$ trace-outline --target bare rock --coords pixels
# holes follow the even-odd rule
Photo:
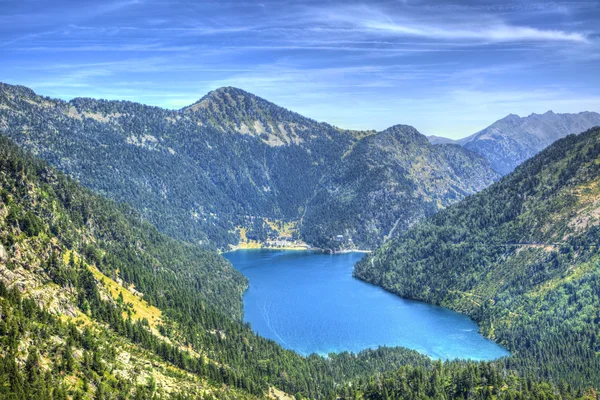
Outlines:
[[[0,262],[6,262],[8,259],[8,255],[3,245],[0,242]]]

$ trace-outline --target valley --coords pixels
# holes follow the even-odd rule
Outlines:
[[[434,144],[410,126],[398,125],[380,132],[356,133],[312,121],[234,88],[219,89],[191,107],[173,112],[132,103],[78,99],[68,102],[44,98],[23,87],[1,85],[0,164],[0,316],[0,331],[5,350],[0,356],[0,393],[23,399],[43,392],[49,398],[114,398],[126,396],[186,399],[197,398],[377,398],[382,391],[411,396],[462,398],[465,390],[489,398],[542,397],[554,399],[591,399],[598,381],[595,301],[597,262],[598,129],[565,137],[501,178],[484,157],[455,144]],[[552,330],[539,328],[560,321]]]
[[[600,1],[488,0],[259,0],[201,1],[159,0],[1,0],[0,13],[0,400],[600,400]]]

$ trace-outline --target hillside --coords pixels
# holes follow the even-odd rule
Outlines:
[[[245,279],[227,263],[215,254],[174,240],[161,234],[129,210],[92,194],[44,163],[26,155],[5,138],[0,138],[0,316],[0,340],[2,344],[0,376],[0,397],[5,398],[88,398],[87,393],[101,399],[116,393],[134,393],[142,399],[153,393],[174,395],[181,392],[182,398],[213,394],[222,397],[251,397],[234,389],[224,390],[214,380],[220,370],[203,361],[175,337],[167,333],[177,308],[190,307],[199,311],[207,305],[221,312],[241,316],[240,294],[246,285]],[[194,374],[198,369],[203,377]]]
[[[345,157],[357,143],[368,142],[358,147],[369,147],[375,133],[342,130],[304,117],[237,88],[223,88],[213,91],[191,106],[175,111],[124,101],[109,101],[79,98],[67,102],[39,96],[26,87],[0,84],[0,132],[96,192],[132,206],[147,220],[172,237],[215,248],[225,249],[239,242],[243,234],[247,240],[259,243],[279,239],[284,242],[302,240],[314,246],[332,242],[332,235],[345,234],[360,247],[370,246],[383,238],[400,215],[383,213],[379,202],[368,201],[364,219],[346,215],[341,226],[329,218],[324,226],[320,219],[324,209],[311,206],[319,192],[333,193],[332,208],[348,200],[335,197],[335,193],[353,192],[355,182],[341,180],[334,175],[341,169],[360,171],[364,164],[359,157]],[[396,233],[431,211],[428,198],[440,199],[439,205],[449,204],[491,183],[495,178],[485,163],[472,157],[468,151],[455,149],[456,158],[471,159],[470,168],[483,181],[469,182],[470,174],[444,174],[438,179],[451,179],[444,184],[457,189],[440,191],[411,204],[410,220],[399,221]],[[404,170],[395,150],[371,152],[372,163],[381,163],[396,171]],[[428,144],[416,139],[409,146],[416,154],[398,149],[409,162],[426,164],[428,160],[415,158],[417,153],[431,154]],[[379,198],[379,193],[390,190],[382,180],[361,189],[370,191],[361,195]],[[359,227],[373,223],[378,233],[375,239]],[[276,226],[293,226],[290,236],[282,238]],[[437,163],[440,171],[455,168],[440,157]],[[421,180],[414,180],[417,190],[430,191]]]
[[[570,134],[577,134],[596,126],[600,126],[600,114],[592,112],[583,112],[576,114],[559,114],[549,111],[543,114],[532,114],[526,117],[521,117],[511,114],[477,133],[456,142],[483,156],[499,174],[506,175],[519,165],[555,141]]]
[[[527,376],[539,376],[556,381],[564,380],[575,386],[600,385],[600,342],[598,338],[600,297],[600,256],[597,249],[600,244],[600,128],[595,128],[579,135],[571,135],[556,142],[495,184],[422,222],[362,260],[355,268],[355,276],[403,296],[442,305],[468,314],[478,322],[483,333],[507,347],[513,355],[504,362]]]

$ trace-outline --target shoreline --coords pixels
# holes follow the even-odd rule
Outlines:
[[[248,246],[241,245],[231,246],[231,249],[224,251],[219,251],[220,254],[223,254],[240,250],[265,250],[288,251],[311,251],[332,254],[336,254],[359,253],[363,253],[368,254],[373,252],[373,250],[357,249],[350,249],[336,250],[319,248],[315,247],[293,246],[286,246],[274,247],[253,244],[254,245]]]

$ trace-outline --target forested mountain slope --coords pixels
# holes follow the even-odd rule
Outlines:
[[[356,180],[345,181],[336,176],[340,168],[358,175],[365,166],[360,157],[344,157],[356,145],[375,135],[372,131],[359,132],[342,130],[301,116],[239,89],[224,88],[211,92],[198,102],[181,110],[173,111],[125,101],[108,101],[78,98],[68,102],[43,97],[24,87],[0,84],[0,132],[97,192],[135,207],[143,217],[172,237],[219,248],[238,243],[242,229],[247,238],[261,241],[279,235],[272,222],[285,222],[294,228],[293,236],[314,244],[332,243],[332,237],[342,234],[362,248],[382,240],[401,215],[381,213],[381,204],[369,201],[364,218],[345,215],[343,224],[336,225],[330,216],[324,224],[320,218],[328,208],[309,206],[318,194],[326,192],[333,209],[346,202],[348,198],[336,198],[336,193],[353,193]],[[470,173],[463,175],[437,155],[439,170],[455,169],[454,173],[441,175],[439,179],[451,179],[444,186],[457,188],[436,193],[432,197],[440,200],[438,205],[448,204],[492,182],[496,177],[485,162],[470,155],[468,151],[455,149],[456,158],[470,159]],[[413,153],[400,149],[389,149],[368,155],[384,158],[370,160],[398,171],[406,170],[398,161],[396,152],[402,153],[415,163],[427,164],[428,159],[417,160]],[[413,210],[409,217],[427,215],[432,206],[424,200],[408,205]],[[377,199],[380,192],[391,190],[378,180],[376,185],[360,188],[371,192],[359,194]],[[422,154],[436,153],[420,139],[409,145]],[[399,221],[397,232],[413,222]],[[362,230],[360,225],[373,224],[374,229]],[[425,183],[416,180],[417,191]],[[479,178],[471,183],[472,175]],[[376,238],[370,235],[376,229]]]
[[[195,106],[203,106],[196,111],[192,108],[179,112],[127,102],[76,99],[68,103],[41,97],[22,87],[3,85],[0,91],[2,131],[17,142],[98,192],[134,206],[149,220],[165,232],[177,238],[203,242],[211,241],[219,246],[237,242],[236,226],[246,224],[249,216],[290,219],[296,216],[317,183],[319,166],[331,164],[354,139],[329,126],[315,122],[278,108],[273,109],[258,101],[251,112],[257,135],[244,134],[229,128],[244,111],[234,115],[229,108],[220,108],[222,96],[237,98],[235,89],[224,89],[210,94]],[[280,138],[273,131],[280,128],[269,123],[284,117],[289,121],[288,129],[299,134],[303,141],[300,146],[283,146],[273,138]],[[257,99],[247,93],[248,108]],[[227,115],[230,119],[223,121],[219,115]],[[244,131],[248,127],[242,123],[239,130]],[[206,115],[199,110],[210,109]],[[269,112],[259,112],[262,106]]]
[[[352,238],[361,238],[361,246],[372,248],[408,228],[418,221],[463,198],[488,186],[497,176],[493,170],[485,165],[485,161],[475,153],[467,152],[455,145],[433,145],[413,127],[398,125],[379,133],[366,137],[349,150],[335,169],[326,174],[308,208],[302,227],[302,236],[315,238],[315,242],[324,247],[333,247],[329,243],[318,242],[318,238],[329,238],[337,234]]]
[[[576,114],[560,114],[549,111],[543,114],[532,114],[526,117],[522,117],[512,114],[496,122],[483,130],[456,142],[486,158],[497,172],[504,175],[510,172],[520,164],[534,155],[555,141],[570,134],[577,134],[596,126],[600,126],[600,114],[593,112],[583,112]]]
[[[3,136],[0,140],[0,319],[0,397],[10,399],[39,398],[87,398],[88,393],[100,398],[111,398],[110,393],[134,393],[140,398],[148,398],[151,392],[175,394],[184,390],[186,396],[197,397],[203,393],[247,397],[234,389],[223,392],[210,376],[220,375],[218,368],[202,362],[188,351],[179,349],[177,337],[166,338],[170,320],[179,317],[177,310],[192,309],[200,311],[207,307],[241,316],[240,295],[247,281],[219,256],[195,246],[178,242],[162,234],[130,210],[93,194],[44,163],[25,154]],[[196,369],[202,371],[202,380],[192,374]]]
[[[362,260],[355,268],[355,276],[383,287],[402,296],[442,305],[467,313],[477,321],[485,334],[507,347],[513,355],[504,362],[527,376],[542,376],[556,382],[563,380],[574,386],[600,385],[600,314],[600,140],[600,128],[595,128],[579,135],[571,135],[556,142],[495,184],[422,222]]]
[[[405,398],[488,398],[493,395],[500,399],[537,395],[547,399],[582,398],[586,393],[535,379],[526,380],[498,363],[451,362],[434,364],[426,357],[402,348],[369,350],[356,354],[302,357],[254,334],[248,326],[240,321],[241,290],[245,287],[245,280],[218,256],[192,245],[176,241],[159,232],[130,209],[96,195],[40,160],[25,153],[6,138],[0,137],[0,399],[119,399],[123,398],[230,399],[263,398],[273,393],[283,395],[279,389],[300,398],[380,398],[388,392],[394,395],[397,384]]]

